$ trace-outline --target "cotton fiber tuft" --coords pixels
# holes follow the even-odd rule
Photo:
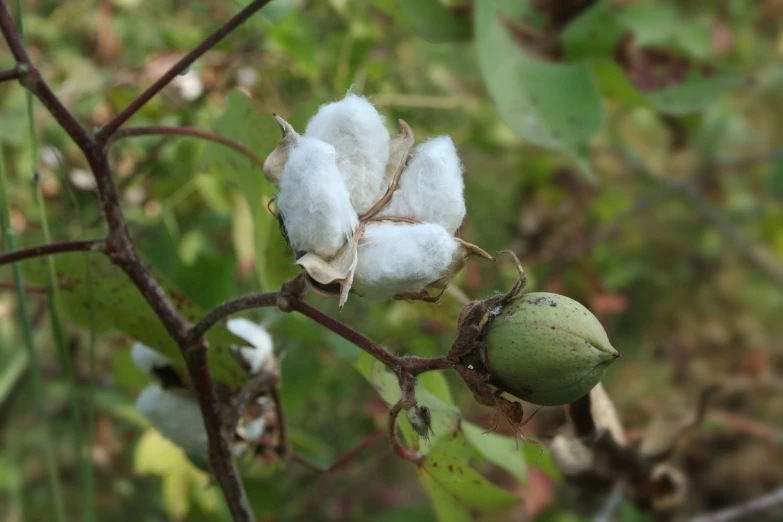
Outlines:
[[[195,398],[164,390],[156,383],[145,388],[138,397],[136,404],[138,409],[163,436],[182,448],[189,454],[202,456],[206,454],[208,440],[199,406]]]
[[[358,223],[357,213],[352,206],[348,192],[336,164],[336,155],[334,147],[318,139],[302,137],[291,152],[282,174],[277,202],[278,208],[283,218],[290,243],[295,252],[314,252],[323,257],[332,257],[346,241],[350,239]]]
[[[323,105],[306,126],[305,136],[319,139],[334,146],[337,153],[337,166],[344,179],[351,196],[351,201],[358,214],[362,214],[370,208],[386,189],[385,178],[385,170],[389,155],[389,145],[390,135],[384,123],[384,119],[366,98],[349,93],[342,100]]]

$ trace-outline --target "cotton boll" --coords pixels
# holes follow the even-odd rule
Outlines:
[[[275,362],[273,352],[273,343],[271,335],[261,326],[249,320],[242,318],[236,318],[227,320],[227,328],[234,334],[246,340],[253,347],[239,347],[237,350],[250,366],[250,374],[258,373],[261,369],[268,371],[275,371]]]
[[[132,347],[131,354],[131,358],[134,363],[141,371],[150,376],[154,376],[153,369],[156,368],[172,365],[171,360],[159,353],[153,350],[140,342],[136,342]]]
[[[292,248],[297,252],[312,252],[326,258],[333,256],[346,241],[350,239],[358,223],[358,217],[350,201],[350,197],[336,163],[336,154],[333,146],[317,139],[301,137],[291,152],[282,174],[277,202]]]
[[[423,143],[414,149],[410,163],[401,175],[398,187],[389,203],[379,215],[407,217],[418,221],[441,224],[450,234],[454,234],[461,224],[466,213],[463,191],[464,187],[462,168],[454,143],[449,136],[440,136]]]
[[[183,449],[186,453],[202,457],[206,452],[208,440],[202,416],[196,399],[164,390],[157,384],[144,388],[138,398],[136,404],[138,409],[162,435]]]
[[[432,224],[389,223],[369,224],[359,243],[358,264],[356,269],[353,288],[360,294],[370,298],[383,299],[404,293],[420,291],[430,284],[448,275],[452,266],[458,261],[461,255],[459,243],[440,225]]]
[[[389,155],[389,146],[390,134],[384,124],[384,119],[366,98],[348,92],[344,99],[321,106],[318,112],[309,122],[305,131],[306,136],[320,139],[334,146],[337,152],[337,166],[344,179],[350,193],[352,202],[357,212],[361,214],[369,209],[382,195],[386,189],[385,170]]]

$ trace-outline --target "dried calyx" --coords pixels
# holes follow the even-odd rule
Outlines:
[[[186,379],[173,364],[171,360],[149,347],[137,342],[132,347],[131,356],[135,365],[152,379],[152,384],[143,389],[136,401],[137,408],[162,435],[183,449],[192,462],[202,467],[206,466],[207,436],[202,415],[194,393]],[[238,394],[238,390],[223,390],[221,402],[222,414],[228,425],[232,410],[238,407],[243,411],[242,417],[230,427],[236,428],[232,438],[232,450],[235,456],[242,454],[250,447],[259,443],[267,428],[267,417],[274,408],[268,397],[261,395],[254,397],[251,407],[231,403]],[[249,346],[231,347],[238,360],[247,370],[249,379],[264,371],[275,375],[279,374],[279,363],[273,352],[272,338],[264,328],[246,319],[237,318],[227,321],[227,326],[231,332],[247,341]]]
[[[279,116],[275,116],[285,136],[264,162],[264,176],[279,189],[276,202],[287,238],[311,286],[321,293],[339,297],[341,308],[351,291],[369,298],[382,299],[386,298],[437,300],[451,279],[462,267],[466,256],[473,254],[492,259],[490,255],[479,248],[454,237],[465,216],[462,167],[452,140],[447,135],[434,138],[414,148],[413,132],[401,119],[398,134],[391,136],[385,126],[384,119],[366,98],[349,93],[344,99],[322,106],[301,135]]]

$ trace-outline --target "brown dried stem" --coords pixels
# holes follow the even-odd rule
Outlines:
[[[0,266],[26,259],[28,259],[60,253],[79,251],[88,251],[105,252],[105,241],[101,239],[99,240],[82,240],[68,241],[32,247],[2,254],[0,254]]]
[[[149,127],[133,127],[117,130],[109,140],[109,145],[120,139],[132,137],[154,135],[176,135],[197,137],[201,139],[218,143],[230,148],[242,154],[259,167],[263,167],[263,160],[251,150],[243,145],[227,137],[208,131],[196,128],[189,127],[147,126]]]

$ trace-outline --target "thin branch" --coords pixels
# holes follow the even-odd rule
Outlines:
[[[731,522],[737,520],[750,520],[755,518],[753,516],[783,504],[783,487],[782,487],[768,494],[749,501],[745,503],[713,513],[702,515],[691,519],[690,522]]]
[[[132,127],[118,130],[109,138],[109,144],[121,139],[130,137],[152,135],[174,135],[191,136],[218,143],[226,146],[242,154],[259,167],[263,167],[263,160],[251,150],[240,143],[219,134],[197,128],[187,127],[149,126],[147,127]]]
[[[15,60],[19,63],[29,63],[29,57],[20,36],[3,0],[0,4],[0,29],[6,41]]]
[[[6,253],[0,255],[0,266],[22,260],[66,252],[83,251],[90,251],[105,252],[105,240],[101,239],[99,240],[84,240],[68,241],[38,246]]]
[[[14,69],[0,70],[0,83],[8,81],[16,80],[20,78],[20,72],[18,68],[12,68]]]
[[[374,442],[383,436],[384,430],[377,430],[366,437],[355,446],[340,457],[327,467],[321,466],[298,454],[294,453],[290,456],[291,460],[313,471],[321,473],[332,473],[343,467]]]
[[[308,317],[342,337],[363,350],[367,352],[390,368],[395,368],[400,366],[402,358],[391,353],[368,338],[360,334],[348,326],[328,316],[319,310],[306,303],[300,297],[289,297],[288,302],[292,309]]]
[[[397,435],[396,428],[396,421],[400,413],[403,409],[403,401],[401,398],[392,408],[389,413],[388,426],[388,435],[393,447],[393,449],[398,456],[406,460],[413,461],[418,461],[420,457],[418,453],[405,447],[400,441]]]
[[[164,74],[99,131],[96,135],[97,142],[104,145],[118,129],[124,123],[137,112],[151,99],[181,73],[191,66],[195,61],[212,48],[255,13],[272,0],[254,0],[195,48],[176,63]]]
[[[48,288],[23,285],[23,288],[26,293],[33,294],[47,294]],[[14,290],[15,286],[13,282],[9,282],[0,282],[0,289]]]
[[[199,320],[190,330],[188,334],[188,339],[194,342],[200,339],[217,323],[231,315],[245,310],[264,307],[276,306],[280,292],[272,292],[270,293],[257,293],[251,294],[225,302],[210,311]]]

